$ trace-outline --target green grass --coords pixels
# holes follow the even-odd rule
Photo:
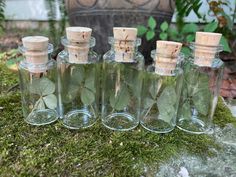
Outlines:
[[[100,121],[92,127],[86,130],[74,131],[64,128],[60,121],[50,125],[38,127],[29,125],[24,122],[21,109],[20,94],[18,90],[7,93],[6,90],[13,85],[17,83],[17,75],[11,73],[2,63],[0,66],[0,76],[2,80],[3,89],[0,98],[0,107],[4,107],[0,111],[0,176],[123,176],[154,176],[160,165],[173,157],[177,157],[185,152],[198,155],[203,157],[214,156],[214,152],[210,149],[215,148],[220,149],[220,145],[216,144],[213,138],[207,135],[191,135],[176,129],[170,133],[164,135],[151,133],[138,126],[135,130],[127,132],[117,132],[111,131],[103,127]],[[223,105],[222,101],[219,101],[214,120],[215,124],[223,127],[228,123],[232,123],[236,126],[236,119],[233,118],[228,110]],[[151,169],[148,174],[144,172],[145,167]]]

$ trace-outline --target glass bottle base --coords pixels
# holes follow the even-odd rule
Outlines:
[[[146,123],[142,121],[140,121],[140,123],[142,126],[144,128],[149,131],[156,133],[167,133],[172,131],[175,127],[175,126],[169,124],[159,119],[154,119],[152,120],[147,123]]]
[[[54,122],[58,119],[58,115],[56,111],[51,109],[46,109],[42,110],[36,110],[29,114],[27,118],[25,120],[28,124],[35,125],[39,125],[37,126],[49,124]]]
[[[179,119],[177,125],[177,126],[179,129],[192,134],[207,134],[211,133],[212,129],[208,126],[201,120],[199,119],[194,118],[190,119]]]
[[[112,130],[125,131],[127,131],[133,129],[138,126],[139,122],[137,119],[130,115],[126,113],[114,113],[108,116],[103,119],[102,120],[103,125],[108,128]]]
[[[87,128],[93,125],[96,121],[96,117],[95,117],[87,111],[81,110],[73,110],[75,111],[71,111],[66,114],[63,119],[63,125],[68,128],[71,129],[78,129]]]

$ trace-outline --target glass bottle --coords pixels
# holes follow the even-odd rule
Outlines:
[[[58,96],[59,102],[59,114],[63,121],[64,126],[71,129],[75,129],[86,128],[92,126],[96,121],[99,114],[100,85],[100,76],[99,78],[100,70],[99,55],[93,51],[96,41],[91,35],[92,29],[83,27],[69,27],[66,29],[67,37],[62,37],[61,42],[65,48],[58,56],[58,60],[59,86],[58,84],[59,92]]]
[[[224,65],[219,56],[219,52],[222,51],[222,46],[216,45],[207,45],[195,43],[191,43],[190,47],[192,50],[192,55],[189,60],[185,62],[184,67],[184,77],[182,93],[181,94],[180,105],[178,113],[178,120],[177,124],[178,128],[187,132],[197,134],[207,133],[211,132],[212,121],[218,98],[223,74],[223,69]],[[208,38],[212,34],[207,34]],[[207,43],[206,39],[204,42]]]
[[[141,98],[140,96],[141,92],[142,81],[141,72],[144,66],[144,58],[138,50],[138,48],[141,44],[141,39],[136,38],[137,30],[136,28],[122,28],[117,27],[113,29],[114,37],[109,37],[108,41],[111,46],[111,48],[108,52],[104,54],[103,58],[104,60],[103,64],[102,87],[102,122],[104,126],[110,129],[123,131],[130,130],[136,127],[139,123],[140,104]]]
[[[159,133],[166,133],[171,131],[175,128],[176,124],[177,110],[178,110],[180,94],[181,93],[183,77],[183,71],[180,66],[181,62],[184,57],[179,52],[181,48],[182,44],[180,43],[168,41],[157,41],[157,50],[153,50],[151,53],[152,58],[154,59],[154,63],[152,65],[148,66],[143,75],[143,82],[141,98],[142,98],[141,105],[141,109],[140,124],[146,129],[152,132]],[[160,46],[165,45],[164,49]],[[172,49],[177,51],[173,53]]]
[[[19,64],[19,69],[20,85],[22,100],[22,105],[24,118],[27,123],[34,125],[43,125],[51,123],[58,119],[57,108],[57,71],[57,67],[56,62],[52,59],[50,59],[50,55],[53,50],[53,45],[48,43],[48,38],[41,36],[30,36],[22,38],[23,46],[19,46],[19,51],[23,54],[24,58]]]

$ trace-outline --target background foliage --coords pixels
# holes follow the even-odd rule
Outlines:
[[[48,11],[49,27],[49,33],[51,40],[55,46],[59,45],[60,43],[60,37],[63,36],[65,29],[67,18],[67,14],[65,6],[65,2],[64,0],[60,0],[57,2],[59,2],[60,11],[61,19],[59,22],[59,25],[57,25],[56,16],[56,12],[55,3],[58,1],[55,0],[46,0],[46,6]]]
[[[3,26],[5,19],[4,12],[5,4],[5,0],[0,0],[0,36],[2,34],[4,29],[4,24]]]
[[[209,10],[208,14],[214,18],[214,20],[199,27],[197,23],[184,23],[184,17],[188,16],[191,11],[192,10],[200,19],[205,20],[206,14],[200,14],[199,9],[203,3],[199,0],[186,0],[188,1],[176,0],[176,10],[177,16],[176,23],[176,27],[172,26],[165,21],[160,26],[160,28],[157,28],[158,21],[152,17],[148,18],[147,26],[143,25],[138,25],[138,35],[141,36],[145,35],[146,39],[150,41],[159,33],[159,38],[162,40],[170,40],[180,42],[184,43],[183,44],[182,52],[186,55],[190,55],[190,50],[188,46],[189,43],[195,41],[195,33],[198,31],[213,32],[217,32],[222,33],[222,37],[220,43],[223,47],[224,51],[236,55],[235,49],[236,45],[236,31],[235,33],[233,22],[235,18],[236,14],[236,6],[234,10],[228,9],[233,13],[228,15],[225,11],[226,8],[229,8],[230,3],[233,3],[229,1],[224,1],[218,0],[216,1],[212,0],[208,0]]]

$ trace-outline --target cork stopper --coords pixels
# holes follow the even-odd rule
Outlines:
[[[89,42],[91,36],[92,30],[91,28],[83,27],[67,27],[66,29],[66,33],[67,39],[71,42],[75,42],[84,43]]]
[[[91,28],[83,27],[67,27],[66,30],[66,35],[69,42],[69,45],[66,46],[67,49],[69,54],[69,62],[74,63],[86,63],[88,62],[88,58],[89,46],[92,30]]]
[[[23,45],[27,50],[32,51],[36,50],[39,51],[47,50],[48,46],[49,39],[47,37],[41,36],[28,36],[23,38],[22,37],[22,41]]]
[[[157,41],[156,42],[156,48],[155,65],[155,72],[162,75],[171,75],[172,71],[175,70],[177,62],[178,56],[180,52],[182,45],[182,44],[178,42],[168,41],[163,41],[159,40]]]
[[[134,55],[135,51],[136,40],[137,36],[137,29],[135,28],[117,27],[115,27],[113,28],[114,40],[115,59],[115,60],[119,62],[133,62]]]
[[[194,62],[196,65],[203,66],[211,66],[214,58],[216,58],[215,57],[222,34],[218,33],[202,32],[196,32],[195,48],[194,53],[194,58],[195,56]]]
[[[27,63],[36,64],[43,64],[47,62],[48,60],[48,43],[49,39],[47,37],[41,36],[30,36],[22,38],[23,47],[25,48],[24,55],[27,62]]]

